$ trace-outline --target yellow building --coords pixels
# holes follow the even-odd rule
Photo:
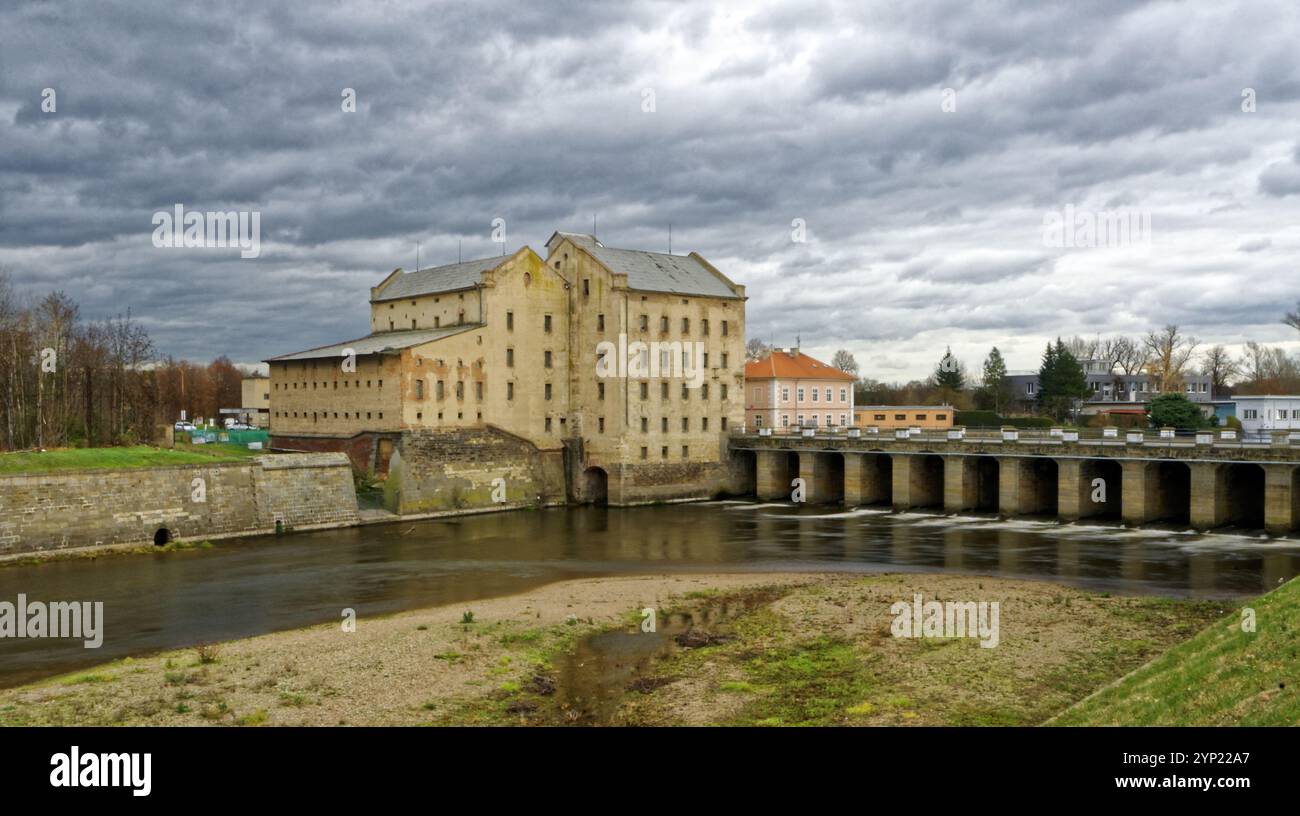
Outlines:
[[[908,406],[886,405],[857,406],[854,411],[854,426],[861,428],[875,426],[883,430],[915,427],[924,430],[934,430],[953,428],[953,417],[954,409],[950,406]]]
[[[241,382],[241,400],[240,409],[243,420],[258,428],[265,428],[269,426],[270,392],[270,380],[267,376],[257,374],[244,377]]]
[[[272,444],[276,447],[310,450],[346,450],[359,467],[385,473],[393,449],[410,432],[489,428],[516,436],[540,451],[566,451],[566,475],[573,498],[624,503],[713,495],[723,489],[731,477],[724,445],[727,428],[743,421],[744,292],[694,252],[687,256],[607,248],[591,235],[554,233],[545,262],[527,246],[512,255],[408,272],[396,270],[370,291],[371,333],[366,337],[270,359]],[[609,365],[627,359],[626,348],[639,363],[668,362],[655,376],[640,376],[638,365]],[[659,343],[655,361],[639,343]]]

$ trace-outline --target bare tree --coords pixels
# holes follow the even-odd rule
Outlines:
[[[851,353],[844,349],[840,349],[835,352],[832,358],[831,364],[835,368],[850,374],[857,375],[859,371],[859,366]]]
[[[1110,341],[1107,356],[1114,359],[1116,364],[1124,374],[1129,375],[1138,374],[1145,369],[1148,359],[1146,348],[1143,343],[1131,337],[1125,336],[1118,336]]]
[[[1100,360],[1100,350],[1102,346],[1100,336],[1089,339],[1077,335],[1064,342],[1065,347],[1079,362]]]
[[[1157,379],[1159,390],[1166,392],[1180,391],[1182,387],[1184,370],[1199,345],[1199,341],[1194,337],[1181,334],[1178,324],[1167,324],[1162,330],[1148,332],[1144,339],[1143,344],[1148,357],[1146,371]]]
[[[1249,394],[1294,392],[1300,385],[1300,366],[1280,348],[1266,346],[1250,340],[1246,345],[1246,349],[1239,363],[1240,375],[1243,381],[1238,391]]]
[[[753,362],[765,357],[772,351],[772,347],[759,338],[750,338],[746,344],[746,362]]]
[[[1300,301],[1297,301],[1297,306],[1295,310],[1286,313],[1282,321],[1286,325],[1300,331]]]
[[[1217,395],[1227,393],[1228,388],[1241,372],[1241,368],[1224,347],[1221,345],[1211,346],[1201,355],[1201,373],[1210,378],[1210,386]]]

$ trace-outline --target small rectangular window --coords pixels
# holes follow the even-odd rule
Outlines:
[[[513,311],[506,311],[506,327],[508,331],[512,331],[514,326]]]

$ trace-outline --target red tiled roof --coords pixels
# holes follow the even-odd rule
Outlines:
[[[777,378],[786,379],[822,379],[854,381],[854,376],[800,352],[796,356],[782,350],[777,350],[757,361],[745,364],[745,380],[757,380]]]

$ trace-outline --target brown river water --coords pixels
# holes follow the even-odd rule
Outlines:
[[[20,592],[30,601],[103,601],[104,639],[100,649],[86,649],[80,640],[0,638],[0,686],[9,686],[123,657],[340,620],[341,609],[351,607],[362,617],[516,593],[559,580],[594,576],[674,572],[805,571],[947,571],[1053,581],[1109,593],[1224,598],[1257,595],[1300,573],[1300,539],[1268,538],[1257,532],[1204,534],[986,517],[893,513],[884,508],[850,510],[737,501],[626,508],[586,507],[514,512],[222,541],[207,549],[0,567],[0,600],[15,603]]]

